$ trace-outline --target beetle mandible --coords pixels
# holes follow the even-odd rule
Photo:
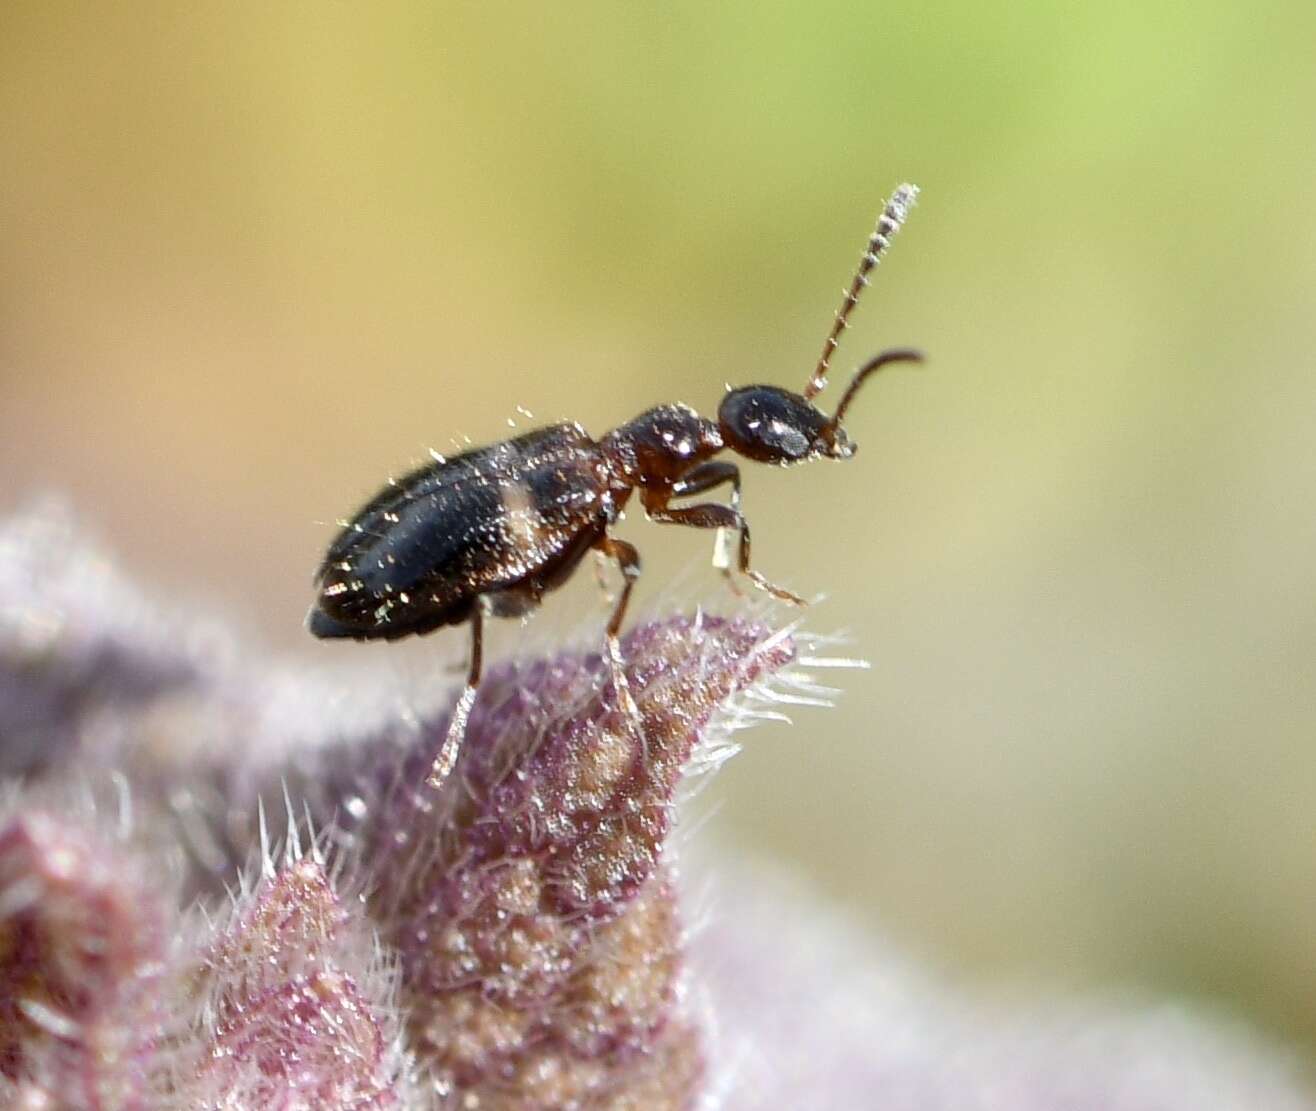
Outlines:
[[[783,466],[819,458],[847,459],[856,451],[841,422],[857,391],[874,372],[892,363],[922,361],[922,354],[912,349],[887,349],[860,366],[830,418],[811,402],[826,383],[831,358],[869,276],[915,202],[917,188],[904,183],[887,200],[814,369],[801,394],[763,384],[728,390],[713,421],[682,404],[660,404],[594,441],[577,422],[563,422],[428,464],[385,487],[347,522],[331,544],[316,574],[318,596],[307,617],[307,628],[316,637],[392,640],[467,621],[472,631],[468,678],[427,782],[439,787],[454,766],[481,675],[484,616],[522,616],[570,576],[587,552],[594,550],[617,561],[625,582],[606,627],[607,657],[619,703],[635,720],[637,712],[626,685],[618,636],[641,564],[634,546],[609,534],[636,489],[649,520],[702,529],[727,529],[738,534],[738,570],[759,588],[794,605],[803,600],[769,582],[750,566],[750,529],[740,509],[741,475],[736,463],[711,458],[726,449],[749,460]],[[730,503],[669,504],[729,484]]]

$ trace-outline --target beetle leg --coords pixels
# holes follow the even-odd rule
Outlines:
[[[741,477],[739,467],[733,462],[722,460],[704,462],[694,468],[683,478],[672,485],[669,497],[679,497],[702,493],[726,482],[732,485],[731,508],[739,514],[741,506]],[[744,598],[744,593],[736,582],[732,571],[729,553],[729,530],[719,527],[714,548],[713,563],[721,572],[729,590],[737,597]]]
[[[801,606],[806,604],[805,600],[789,591],[776,586],[750,567],[751,543],[748,523],[738,508],[712,503],[672,508],[666,505],[669,494],[653,492],[645,502],[645,508],[651,520],[661,523],[671,523],[697,528],[714,528],[736,530],[739,535],[738,567],[758,588],[789,604]]]
[[[618,635],[623,622],[633,588],[641,573],[641,560],[635,547],[627,542],[603,535],[597,543],[597,549],[616,560],[624,578],[624,584],[608,623],[606,631],[606,645],[609,664],[618,699],[624,711],[638,725],[640,720],[638,708],[632,696],[625,673]]]
[[[470,713],[474,703],[481,677],[482,659],[483,622],[485,602],[483,596],[477,600],[471,614],[470,621],[472,638],[467,683],[454,708],[444,740],[434,761],[426,781],[428,786],[437,789],[443,785],[455,766],[465,734]]]
[[[702,463],[692,469],[681,479],[672,484],[669,496],[678,497],[702,493],[724,483],[731,483],[733,487],[733,505],[739,509],[741,479],[739,467],[733,462],[722,460],[715,460]]]

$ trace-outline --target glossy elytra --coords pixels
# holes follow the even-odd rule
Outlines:
[[[771,584],[750,566],[750,530],[740,510],[741,475],[736,463],[712,458],[725,450],[755,462],[788,465],[818,458],[846,459],[856,451],[841,423],[851,402],[868,377],[887,364],[921,361],[921,353],[906,349],[887,350],[861,365],[830,417],[811,402],[826,384],[830,360],[869,275],[914,204],[917,188],[902,184],[887,202],[826,340],[819,362],[801,394],[765,384],[729,390],[711,421],[684,404],[658,405],[595,441],[577,423],[561,423],[431,463],[386,486],[349,521],[333,541],[317,573],[318,596],[306,619],[315,637],[391,640],[465,622],[471,626],[471,656],[466,687],[454,710],[448,732],[428,781],[439,786],[453,767],[481,675],[483,616],[517,616],[538,605],[545,593],[564,582],[591,549],[617,561],[625,581],[606,627],[607,657],[622,710],[636,714],[624,678],[618,635],[641,564],[635,547],[608,534],[636,489],[649,520],[703,529],[727,529],[738,533],[738,570],[762,590],[797,605],[798,597]],[[670,504],[725,484],[731,487],[730,503]]]

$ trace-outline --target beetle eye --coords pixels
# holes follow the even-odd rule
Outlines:
[[[783,454],[792,458],[800,457],[807,453],[809,445],[808,438],[799,429],[789,426],[778,420],[774,420],[770,422],[764,438],[770,442],[779,446]]]

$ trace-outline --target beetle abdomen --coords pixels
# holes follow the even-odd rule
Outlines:
[[[478,596],[520,591],[522,602],[502,610],[524,609],[559,577],[564,560],[579,561],[582,536],[594,536],[606,519],[604,469],[595,446],[578,425],[560,424],[422,468],[379,494],[340,532],[319,572],[320,595],[307,624],[315,636],[393,639],[465,620]]]

